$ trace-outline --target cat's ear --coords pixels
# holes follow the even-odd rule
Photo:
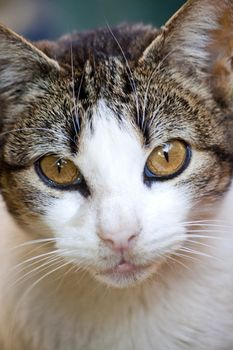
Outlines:
[[[33,97],[33,91],[31,91],[37,87],[37,81],[49,78],[49,76],[59,71],[59,66],[57,62],[49,58],[41,51],[28,41],[2,25],[0,25],[0,109],[1,113],[0,118],[0,130],[3,123],[4,114],[6,109],[20,108],[21,99],[27,94],[31,94]]]
[[[222,103],[233,105],[233,0],[190,0],[170,19],[162,29],[160,34],[145,51],[142,59],[150,62],[154,60],[160,55],[159,59],[168,61],[167,62],[182,73],[199,80],[205,83],[217,99]]]

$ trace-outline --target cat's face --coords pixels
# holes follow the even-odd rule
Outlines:
[[[202,77],[202,67],[194,66],[193,62],[182,67],[180,58],[174,63],[174,56],[169,61],[170,40],[156,39],[137,62],[126,63],[125,58],[108,58],[104,56],[94,60],[87,60],[82,70],[74,65],[74,75],[71,68],[48,59],[39,52],[34,52],[34,72],[31,72],[24,88],[22,80],[18,89],[6,80],[2,96],[11,102],[2,109],[5,116],[3,123],[4,140],[2,158],[1,184],[4,197],[11,212],[27,230],[33,238],[54,238],[58,254],[82,269],[87,270],[97,279],[115,287],[126,287],[145,280],[159,269],[162,264],[186,244],[188,239],[189,221],[213,216],[218,202],[223,196],[229,185],[232,171],[232,165],[226,116],[230,108],[225,100],[225,107],[220,108]],[[19,65],[12,63],[4,69],[13,71],[17,80],[20,76]],[[31,47],[19,40],[19,45],[25,45],[25,55],[29,55]],[[9,44],[9,34],[4,34],[5,39]],[[74,80],[78,88],[74,89],[72,84]],[[78,48],[72,54],[78,55]]]

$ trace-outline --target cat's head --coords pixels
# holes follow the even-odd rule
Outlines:
[[[233,37],[233,7],[231,1],[198,0],[188,2],[156,35],[151,28],[121,28],[114,31],[106,30],[91,33],[82,39],[67,37],[55,43],[41,43],[34,46],[4,27],[0,27],[0,98],[1,158],[0,181],[3,196],[11,213],[32,239],[54,238],[58,254],[82,269],[87,270],[99,280],[115,287],[126,287],[146,279],[159,269],[161,264],[183,247],[188,242],[191,221],[211,218],[231,181],[233,148],[232,135],[233,76],[232,71]],[[125,42],[124,31],[127,31],[128,42]]]

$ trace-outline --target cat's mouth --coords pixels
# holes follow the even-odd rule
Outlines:
[[[154,265],[138,265],[134,264],[122,259],[118,264],[111,268],[104,270],[100,272],[96,275],[97,279],[113,287],[119,288],[123,288],[137,284],[141,282],[150,276],[156,269]]]
[[[103,271],[103,274],[120,274],[125,275],[133,273],[136,273],[143,269],[144,269],[149,266],[139,266],[126,261],[123,259],[121,262],[114,267]]]

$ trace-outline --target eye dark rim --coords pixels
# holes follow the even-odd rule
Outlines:
[[[186,149],[186,157],[181,167],[174,173],[169,175],[163,176],[158,176],[150,171],[147,166],[148,165],[145,165],[144,170],[144,180],[146,183],[156,181],[165,181],[170,180],[180,175],[188,166],[191,160],[192,155],[192,151],[190,145],[189,146],[186,142],[178,140],[181,142],[185,145]]]
[[[49,155],[47,155],[40,158],[34,163],[34,167],[36,172],[39,177],[48,187],[63,191],[79,191],[84,197],[88,197],[90,195],[90,191],[83,176],[82,175],[74,182],[70,184],[64,184],[66,185],[59,184],[50,179],[46,176],[41,168],[40,163],[42,159]],[[49,154],[50,155],[56,156],[57,155]]]

